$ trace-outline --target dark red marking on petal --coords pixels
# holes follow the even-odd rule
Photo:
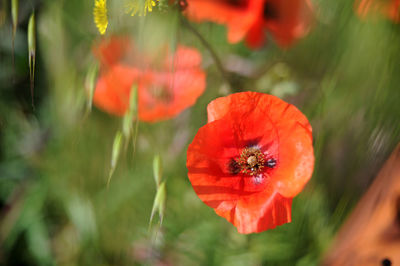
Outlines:
[[[226,1],[227,3],[228,4],[232,6],[239,7],[246,7],[248,3],[248,1],[246,0],[228,0]]]
[[[274,3],[267,2],[264,4],[263,13],[263,18],[267,20],[278,19],[279,17],[278,9],[272,4]]]
[[[271,158],[267,160],[265,164],[265,166],[267,166],[269,168],[275,168],[275,167],[277,163],[276,159],[272,158]]]
[[[229,162],[228,165],[228,169],[229,173],[230,173],[234,175],[238,174],[239,173],[240,173],[241,168],[237,161],[236,160],[232,158]]]

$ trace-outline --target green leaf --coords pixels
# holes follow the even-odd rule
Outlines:
[[[11,7],[12,25],[12,61],[14,72],[15,70],[15,57],[14,53],[15,47],[15,38],[17,27],[18,21],[19,5],[19,1],[17,0],[12,0],[11,3]]]
[[[132,125],[134,118],[137,118],[137,86],[136,84],[132,85],[132,86],[130,94],[129,107],[128,111],[123,118],[123,133],[125,138],[128,139],[131,134],[132,130]]]
[[[85,79],[85,87],[87,91],[87,111],[91,111],[92,107],[93,96],[95,87],[96,80],[98,72],[98,65],[97,63],[93,63],[89,68]]]
[[[82,241],[88,241],[96,237],[97,231],[96,218],[94,212],[93,206],[89,200],[77,195],[72,195],[72,197],[68,200],[67,205],[67,212],[71,221],[72,221],[78,231]]]
[[[8,10],[8,0],[0,0],[2,1],[0,7],[0,28],[4,25],[7,20]]]
[[[4,245],[6,249],[10,248],[14,245],[18,238],[24,231],[28,230],[32,223],[40,219],[40,215],[48,193],[47,186],[39,182],[35,184],[30,186],[27,191],[22,193],[20,201],[15,207],[19,209],[14,213],[11,214],[16,216],[11,219],[17,219],[11,227],[5,232],[3,227],[1,228],[0,233],[0,239],[4,241]]]
[[[28,39],[29,59],[30,79],[30,85],[32,101],[32,107],[34,107],[33,94],[34,81],[35,65],[36,44],[36,33],[35,16],[34,12],[33,12],[30,17],[28,25]]]
[[[48,228],[46,228],[46,223],[45,225],[44,220],[37,216],[37,219],[32,221],[30,225],[27,229],[27,240],[29,249],[39,265],[53,265],[53,260],[51,252],[51,247],[50,243],[51,243],[49,235]]]
[[[162,223],[165,212],[166,194],[166,187],[165,182],[162,182],[160,186],[158,187],[157,191],[153,205],[149,223],[149,229],[150,227],[152,222],[155,214],[158,210],[160,222],[161,225]]]
[[[162,168],[161,159],[160,155],[156,155],[153,160],[153,169],[154,177],[157,187],[158,189],[159,187],[161,182],[162,174]]]
[[[165,182],[162,182],[158,190],[156,198],[156,204],[158,205],[158,209],[160,221],[160,223],[162,223],[164,215],[165,215],[166,197],[166,187]]]
[[[18,22],[19,4],[19,0],[12,0],[11,2],[11,6],[12,24],[12,32],[13,44],[14,42],[15,36]]]
[[[119,156],[121,148],[122,133],[119,131],[118,131],[114,139],[112,151],[111,166],[109,176],[107,183],[107,187],[109,186],[111,179],[112,176],[115,170]]]

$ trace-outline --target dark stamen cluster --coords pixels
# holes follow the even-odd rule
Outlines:
[[[242,152],[240,156],[236,161],[240,167],[240,172],[251,175],[251,176],[255,175],[259,173],[263,170],[265,163],[265,155],[261,152],[259,148],[255,147],[248,147],[250,148],[245,148]]]
[[[239,158],[231,158],[227,165],[229,173],[235,175],[239,173],[247,174],[253,176],[257,175],[263,171],[265,167],[272,169],[277,165],[277,160],[271,157],[267,158],[261,151],[257,146],[250,146],[252,147],[247,147],[243,149],[241,153]]]

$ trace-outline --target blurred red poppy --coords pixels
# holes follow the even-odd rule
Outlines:
[[[138,88],[138,114],[140,120],[152,122],[172,118],[188,107],[194,104],[197,99],[205,90],[205,72],[200,68],[201,60],[201,55],[197,50],[182,46],[178,46],[174,54],[169,56],[167,53],[168,49],[163,49],[163,55],[160,63],[151,65],[156,60],[150,56],[146,56],[133,49],[132,42],[126,39],[115,38],[102,44],[95,48],[95,53],[99,59],[101,64],[101,73],[96,86],[93,101],[96,106],[112,114],[119,115],[124,115],[128,109],[131,90],[132,86],[136,84]],[[136,62],[146,62],[140,65]]]
[[[313,8],[310,0],[187,0],[188,5],[185,12],[189,19],[199,22],[204,21],[210,21],[226,25],[228,29],[228,42],[235,43],[245,38],[247,43],[250,47],[257,48],[264,44],[266,31],[271,33],[276,42],[281,46],[285,47],[291,44],[297,39],[303,37],[309,31],[313,16]]]
[[[380,14],[390,19],[394,22],[399,23],[400,21],[400,0],[356,0],[354,4],[356,11],[360,17],[365,17],[371,14]]]
[[[306,117],[295,107],[274,96],[253,92],[243,92],[216,99],[208,105],[208,123],[199,130],[193,141],[189,146],[187,153],[187,165],[189,179],[196,193],[204,203],[213,208],[217,214],[223,217],[236,226],[239,233],[250,233],[261,232],[291,221],[291,208],[292,198],[301,191],[312,175],[314,160],[312,141],[312,129]]]
[[[133,49],[133,44],[127,37],[114,36],[109,39],[104,40],[95,47],[94,47],[93,51],[95,55],[99,60],[102,67],[109,66],[117,63],[125,56],[126,52],[129,48]]]

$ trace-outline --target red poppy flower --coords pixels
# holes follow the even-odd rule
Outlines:
[[[293,43],[296,40],[307,34],[311,25],[313,16],[313,10],[311,2],[308,0],[266,0],[264,4],[263,14],[255,24],[247,35],[246,40],[250,46],[257,47],[263,43],[264,32],[265,28],[274,38],[277,43],[282,47],[286,47]]]
[[[194,49],[182,46],[178,46],[174,55],[164,56],[157,66],[151,68],[147,63],[151,62],[153,58],[151,56],[145,57],[126,45],[130,43],[124,39],[121,43],[118,38],[113,40],[96,48],[95,53],[101,61],[101,74],[97,83],[93,99],[95,105],[108,112],[117,115],[124,115],[128,109],[131,90],[132,86],[136,84],[138,88],[138,115],[140,120],[152,122],[172,118],[188,107],[194,104],[198,97],[204,92],[205,86],[205,74],[200,68],[201,60],[201,56],[199,52]],[[137,61],[148,62],[141,66],[137,65]],[[116,54],[107,49],[116,49]],[[139,58],[142,60],[133,60],[132,58]]]
[[[193,141],[189,146],[187,153],[187,165],[189,179],[196,193],[204,203],[213,208],[217,214],[223,217],[237,227],[239,233],[248,233],[261,232],[291,221],[291,208],[292,198],[298,194],[310,178],[313,170],[314,159],[312,141],[312,129],[306,117],[295,107],[274,96],[253,92],[243,92],[216,99],[208,105],[208,123],[199,130]]]
[[[269,31],[279,45],[285,47],[291,44],[297,39],[302,37],[308,32],[312,19],[313,9],[310,0],[187,0],[188,4],[186,11],[187,16],[191,19],[198,22],[205,21],[210,21],[226,25],[228,29],[228,42],[235,43],[244,38],[249,46],[255,48],[261,46],[265,41],[265,32]]]
[[[133,47],[133,43],[129,39],[125,37],[120,37],[114,36],[109,39],[104,40],[95,47],[94,47],[93,51],[95,55],[99,60],[102,66],[103,67],[112,65],[118,63],[122,58],[122,57],[126,56],[126,52],[128,49]]]
[[[379,0],[381,1],[375,0],[356,0],[355,3],[355,7],[356,11],[360,17],[365,17],[369,14],[374,13],[379,13],[385,16],[390,19],[394,22],[399,23],[400,21],[400,0]]]

